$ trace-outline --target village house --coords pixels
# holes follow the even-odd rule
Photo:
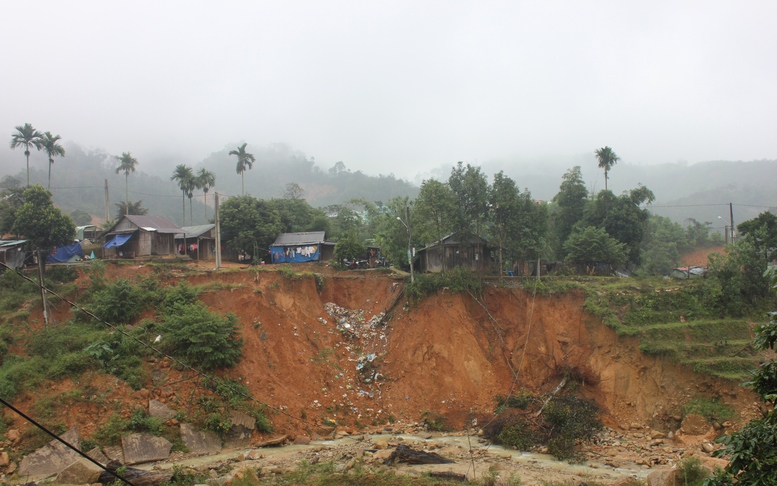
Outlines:
[[[176,255],[175,235],[183,231],[167,218],[162,216],[130,215],[125,215],[111,228],[104,235],[106,242],[103,246],[104,250],[104,258],[116,257],[121,258],[132,258],[155,255]]]

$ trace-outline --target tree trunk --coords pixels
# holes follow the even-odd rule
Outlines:
[[[49,161],[48,180],[48,185],[47,190],[51,191],[50,190],[51,172],[51,166],[53,165],[53,161],[50,157]]]
[[[203,191],[204,195],[205,213],[205,222],[203,223],[207,224],[207,190],[205,190]]]
[[[128,188],[128,173],[125,173],[125,200],[126,198],[125,205],[126,203],[125,211],[125,215],[129,215],[129,209]]]
[[[185,226],[185,191],[182,190],[182,214],[183,220],[182,227]]]
[[[241,172],[241,177],[242,189],[242,193],[241,195],[245,196],[244,183],[244,172],[245,171]]]
[[[25,152],[27,163],[27,187],[31,186],[30,185],[29,163],[29,159],[30,153],[28,149]]]

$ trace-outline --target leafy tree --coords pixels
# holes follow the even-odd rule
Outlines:
[[[304,190],[300,185],[295,182],[291,182],[286,184],[283,196],[284,199],[300,199],[304,198]]]
[[[116,203],[117,211],[117,220],[123,215],[144,215],[148,214],[148,209],[142,207],[143,200],[140,200],[136,202],[130,202],[129,206],[124,202]]]
[[[773,252],[777,250],[777,216],[770,212],[763,212],[753,219],[744,222],[736,226],[741,236],[754,236],[753,243],[758,250],[766,251],[768,259]]]
[[[220,208],[220,219],[222,239],[236,249],[252,252],[255,244],[259,246],[260,250],[267,250],[282,229],[280,218],[276,210],[266,201],[257,199],[251,196],[241,196],[228,199]]]
[[[182,226],[186,226],[185,219],[185,199],[187,195],[191,194],[194,188],[194,175],[191,168],[184,164],[177,165],[171,178],[171,180],[179,182],[177,183],[182,192],[183,223]]]
[[[608,178],[608,173],[611,169],[620,159],[614,152],[610,146],[606,146],[595,151],[595,153],[598,163],[598,167],[604,169],[605,175],[605,190],[608,190],[607,183]]]
[[[92,218],[90,214],[85,211],[80,209],[76,209],[69,214],[71,218],[77,226],[83,226],[91,224]]]
[[[125,176],[125,197],[126,207],[129,208],[128,185],[128,177],[131,172],[135,172],[138,161],[132,156],[130,152],[126,152],[118,156],[113,157],[119,162],[119,166],[115,170],[116,174],[123,172]]]
[[[463,162],[459,162],[452,170],[448,183],[455,196],[456,204],[456,229],[463,233],[470,233],[480,236],[488,214],[488,198],[489,188],[487,179],[480,167],[475,167],[468,164],[464,167]]]
[[[54,162],[54,156],[65,157],[65,149],[58,143],[62,138],[58,135],[53,135],[47,131],[41,135],[40,139],[41,149],[47,154],[49,163],[48,178],[48,190],[50,190],[51,174],[51,168]]]
[[[201,168],[197,175],[195,179],[195,186],[203,191],[204,196],[205,212],[205,220],[207,223],[207,194],[210,188],[214,186],[216,181],[216,177],[214,173],[205,169],[206,168]]]
[[[712,224],[711,222],[707,222],[701,223],[693,218],[689,218],[684,221],[688,224],[685,231],[686,241],[684,246],[679,248],[681,253],[689,252],[699,248],[708,247],[717,244],[710,236],[710,228]]]
[[[716,304],[721,313],[739,317],[745,315],[748,310],[756,307],[760,300],[768,294],[768,279],[762,274],[768,267],[767,250],[758,244],[759,240],[763,240],[766,236],[766,229],[761,227],[748,234],[734,245],[728,247],[725,255],[713,254],[709,255],[708,280],[713,279],[719,283],[720,291]]]
[[[331,221],[331,235],[333,239],[337,239],[353,231],[359,232],[361,230],[362,220],[358,212],[347,204],[339,204],[337,205],[331,205],[326,208],[326,212],[329,214]]]
[[[30,123],[26,123],[22,126],[15,126],[16,133],[12,134],[12,138],[10,144],[10,148],[14,149],[18,147],[24,147],[27,164],[27,186],[30,186],[29,173],[29,167],[30,147],[41,150],[41,133],[35,130]]]
[[[679,224],[666,217],[652,215],[647,222],[647,232],[642,244],[642,260],[640,272],[650,275],[668,275],[677,265],[680,259],[680,249],[687,246],[685,232]]]
[[[452,232],[455,215],[455,196],[448,185],[433,179],[423,181],[418,197],[415,202],[415,209],[414,213],[418,218],[418,234],[422,241],[429,243],[440,240]]]
[[[22,196],[24,203],[16,210],[11,228],[12,233],[24,236],[29,242],[30,247],[39,248],[47,253],[55,246],[72,243],[75,233],[75,226],[71,218],[53,205],[50,192],[37,184],[26,189]]]
[[[182,357],[189,363],[198,365],[204,370],[212,370],[218,368],[232,366],[238,362],[242,354],[243,339],[240,337],[237,317],[231,313],[225,316],[210,312],[202,301],[187,305],[175,304],[171,312],[166,313],[164,322],[160,327],[163,336],[163,345],[172,348],[174,353]]]
[[[312,207],[303,199],[272,199],[267,202],[279,215],[282,227],[281,232],[291,232],[314,231],[328,230],[328,220],[324,211]],[[313,228],[314,222],[317,218],[323,218],[327,222],[324,228]]]
[[[246,152],[247,143],[244,143],[235,150],[230,151],[228,155],[233,155],[237,156],[238,160],[236,167],[236,172],[241,175],[242,195],[245,195],[244,184],[244,172],[251,169],[256,158],[251,154]]]
[[[520,193],[514,181],[501,171],[495,175],[493,183],[490,189],[489,205],[492,212],[494,223],[494,232],[499,245],[499,263],[500,275],[504,268],[503,257],[503,251],[506,241],[510,236],[515,237],[518,231],[517,227],[519,206],[518,202]]]
[[[352,260],[363,257],[366,253],[366,248],[359,238],[358,234],[354,229],[344,237],[340,238],[335,247],[334,252],[336,256],[339,260],[347,259],[348,260]]]
[[[623,264],[626,260],[626,246],[608,235],[604,229],[599,227],[578,225],[564,244],[564,248],[567,255],[567,260],[577,263],[606,262],[616,266]]]
[[[563,175],[559,191],[553,199],[555,206],[554,222],[555,238],[557,242],[556,248],[560,256],[564,257],[563,248],[563,244],[572,232],[574,225],[583,219],[584,210],[589,194],[582,177],[580,166],[575,166]]]
[[[602,191],[585,207],[584,224],[601,227],[612,237],[626,245],[628,261],[635,265],[639,265],[641,257],[640,253],[642,242],[646,233],[648,219],[650,215],[649,210],[639,207],[643,204],[652,202],[654,198],[653,192],[641,185],[637,188],[616,197],[611,191]]]
[[[714,476],[705,482],[705,486],[743,485],[770,485],[777,484],[777,410],[773,406],[777,398],[777,362],[773,360],[761,364],[755,373],[752,380],[746,384],[759,394],[762,400],[772,405],[771,410],[761,418],[752,420],[739,431],[718,439],[725,447],[715,455],[728,457],[730,461],[725,470],[716,472]],[[760,351],[773,351],[777,342],[777,312],[769,312],[770,323],[757,328],[754,346]],[[777,290],[777,266],[771,266],[763,276],[770,280],[771,290]]]
[[[24,202],[23,196],[24,189],[19,181],[13,177],[9,176],[5,176],[0,183],[0,234],[11,233],[11,229],[16,217],[16,212]]]

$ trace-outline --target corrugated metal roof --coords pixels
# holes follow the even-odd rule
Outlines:
[[[200,225],[194,226],[182,227],[181,230],[186,233],[187,238],[193,237],[191,238],[197,237],[201,235],[210,231],[215,228],[215,224],[207,224],[205,225]],[[183,233],[178,233],[175,235],[175,239],[183,239]]]
[[[324,242],[325,238],[325,231],[318,231],[316,232],[284,233],[281,233],[276,239],[272,246],[282,246],[305,245],[320,244]]]
[[[23,244],[27,242],[27,240],[0,240],[0,247],[8,247],[17,246]]]
[[[171,221],[163,216],[130,215],[123,216],[139,228],[151,228],[159,233],[180,233],[182,229],[178,227]]]

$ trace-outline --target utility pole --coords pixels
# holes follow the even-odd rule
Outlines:
[[[730,226],[726,225],[724,230],[725,240],[725,245],[728,245],[729,243],[729,227]]]
[[[730,216],[730,221],[731,239],[731,243],[733,246],[735,239],[735,230],[733,216],[733,204],[729,202]]]
[[[221,237],[220,233],[219,206],[219,195],[216,191],[215,196],[215,213],[214,220],[215,224],[216,244],[216,270],[220,269],[221,265]]]
[[[39,276],[39,283],[41,295],[45,328],[48,329],[49,327],[49,318],[48,305],[45,291],[43,265],[44,265],[42,253],[38,247],[37,253]]]
[[[110,219],[109,214],[109,199],[108,184],[108,180],[106,177],[105,181],[104,192],[104,202],[105,220],[106,222]]]
[[[414,270],[413,266],[412,243],[411,244],[412,238],[412,232],[410,224],[410,213],[409,206],[406,206],[407,229],[408,231],[408,255],[410,267],[411,283],[412,285],[414,282]]]

